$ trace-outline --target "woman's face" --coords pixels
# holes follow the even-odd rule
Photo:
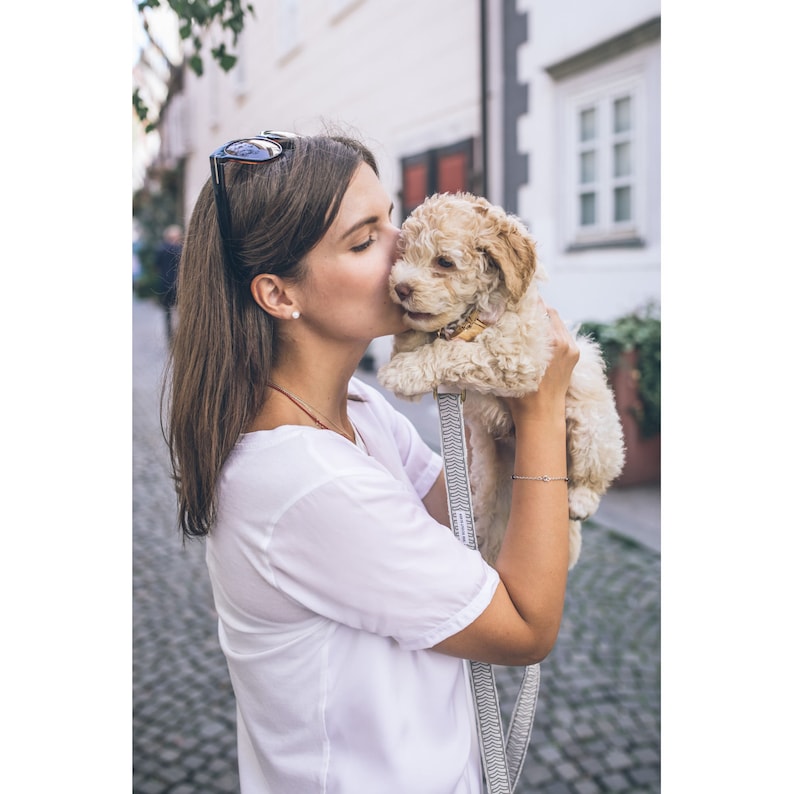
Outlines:
[[[364,341],[406,330],[402,308],[389,298],[388,277],[395,259],[399,230],[391,222],[392,203],[374,171],[367,164],[362,164],[350,182],[334,222],[321,240],[306,257],[306,277],[299,287],[298,304],[301,310],[301,322],[314,325],[324,338]]]

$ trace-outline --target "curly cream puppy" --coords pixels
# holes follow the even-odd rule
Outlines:
[[[403,224],[399,258],[389,276],[393,299],[404,307],[409,330],[395,337],[391,360],[377,373],[381,384],[403,398],[416,399],[442,385],[467,391],[463,407],[470,448],[472,500],[479,545],[483,556],[493,563],[501,546],[510,506],[514,455],[513,422],[503,397],[520,395],[537,389],[550,357],[549,325],[540,301],[537,282],[544,277],[530,236],[520,220],[482,198],[462,193],[431,195]],[[620,474],[624,460],[623,433],[599,348],[592,340],[582,336],[576,338],[580,353],[566,400],[570,534],[569,567],[575,565],[581,549],[581,521],[593,514],[610,483]]]

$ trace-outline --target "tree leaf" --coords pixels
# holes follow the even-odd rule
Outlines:
[[[199,55],[195,54],[188,59],[188,64],[194,73],[198,76],[202,76],[203,72],[203,61]]]

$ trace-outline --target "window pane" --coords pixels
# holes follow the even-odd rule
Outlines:
[[[580,184],[585,184],[594,182],[596,177],[596,154],[593,150],[580,153]]]
[[[596,221],[596,193],[586,193],[580,195],[580,226],[594,225]]]
[[[579,118],[579,125],[580,141],[587,141],[596,138],[596,112],[594,107],[586,110],[580,111]]]
[[[627,131],[631,129],[631,97],[624,97],[614,101],[614,132],[618,133]]]
[[[407,214],[417,206],[425,199],[429,192],[428,165],[427,161],[423,161],[408,165],[403,165],[403,210]]]
[[[469,170],[466,154],[462,152],[456,152],[439,157],[437,166],[438,192],[448,192],[453,193],[459,191],[464,191],[468,189],[467,175]]]
[[[631,187],[625,186],[614,189],[614,222],[631,221]]]
[[[613,147],[614,157],[614,177],[630,176],[632,172],[631,155],[631,145],[628,141],[624,143],[617,144]]]

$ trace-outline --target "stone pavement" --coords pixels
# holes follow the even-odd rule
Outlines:
[[[660,793],[660,576],[658,487],[610,492],[593,520],[584,525],[582,558],[570,575],[565,612],[557,646],[541,666],[541,683],[532,739],[516,794]],[[134,300],[133,317],[133,794],[221,794],[238,792],[235,747],[235,705],[225,663],[217,642],[216,619],[200,541],[182,545],[175,523],[175,500],[169,479],[167,453],[159,426],[159,387],[166,350],[164,317],[156,304]],[[506,720],[521,681],[521,668],[498,667],[495,672]],[[437,431],[432,406],[425,402],[404,407],[431,444]]]

